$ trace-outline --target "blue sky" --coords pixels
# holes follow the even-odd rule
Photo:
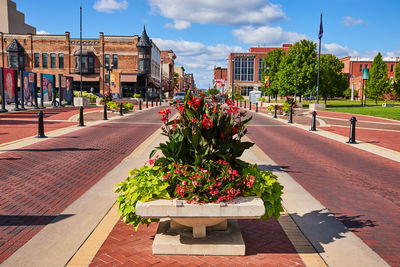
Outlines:
[[[140,35],[145,24],[149,35],[161,49],[173,49],[177,56],[176,64],[185,66],[186,72],[193,72],[198,88],[207,88],[212,82],[212,70],[215,65],[226,67],[226,59],[230,52],[246,51],[253,46],[279,46],[283,43],[291,43],[303,39],[317,40],[319,27],[320,12],[323,12],[324,35],[322,41],[323,52],[333,54],[339,57],[347,56],[374,57],[379,50],[386,57],[400,56],[400,34],[397,14],[400,9],[400,1],[396,0],[377,1],[367,0],[283,0],[279,1],[271,0],[56,0],[14,0],[17,4],[17,9],[25,14],[26,23],[36,27],[39,32],[54,34],[63,34],[67,31],[71,32],[72,37],[79,37],[79,5],[83,6],[83,38],[98,37],[100,32],[110,35]]]

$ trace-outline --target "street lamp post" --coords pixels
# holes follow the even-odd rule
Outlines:
[[[232,61],[232,102],[234,102],[234,70],[235,58],[233,58]]]
[[[163,65],[165,58],[166,57],[162,57],[161,60],[161,70],[160,85],[161,83],[160,88],[160,104],[161,106],[162,98],[163,82]]]
[[[366,105],[366,95],[365,97],[366,91],[365,86],[366,86],[365,82],[369,79],[369,70],[370,69],[366,68],[364,69],[363,70],[363,76],[362,74],[363,84],[361,102],[362,106]]]
[[[110,64],[111,63],[107,64],[106,65],[106,70],[107,70],[109,74],[108,75],[108,93],[110,94],[111,87],[110,83],[111,85],[111,73],[113,65],[112,63]]]
[[[297,70],[298,62],[298,50],[296,50],[296,74],[295,89],[295,96],[294,94],[295,104],[297,101],[297,82],[298,74]]]

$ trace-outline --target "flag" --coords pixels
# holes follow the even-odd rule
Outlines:
[[[321,39],[323,35],[323,29],[322,16],[322,12],[321,15],[320,25],[319,34],[319,39]]]

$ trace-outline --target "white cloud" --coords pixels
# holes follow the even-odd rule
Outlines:
[[[293,43],[300,40],[305,39],[310,39],[306,35],[293,32],[284,32],[281,27],[274,27],[264,26],[257,28],[250,26],[245,26],[238,29],[232,31],[233,34],[239,42],[247,44],[251,44],[256,45],[254,44],[271,45],[279,45],[283,43]]]
[[[182,40],[166,40],[157,38],[153,38],[154,41],[160,49],[172,49],[177,57],[175,61],[176,66],[182,65],[187,73],[193,73],[196,83],[199,88],[208,88],[209,84],[211,84],[213,77],[213,70],[214,66],[219,66],[226,67],[229,53],[234,52],[244,52],[245,50],[239,46],[229,46],[222,44],[218,44],[214,46],[207,46],[201,43]]]
[[[353,56],[357,56],[360,54],[355,50],[351,49],[346,46],[344,46],[334,43],[322,43],[322,48],[321,46],[322,53],[327,54],[331,54],[339,58],[350,56],[355,57]]]
[[[50,33],[44,30],[40,30],[35,33],[38,35],[46,35],[50,34]]]
[[[365,26],[368,24],[361,19],[354,18],[350,16],[347,16],[343,18],[342,22],[345,27],[351,27],[349,26],[360,25]]]
[[[191,24],[190,22],[186,21],[179,20],[176,20],[175,19],[174,24],[169,23],[164,26],[168,28],[173,28],[179,30],[183,30],[189,28],[190,28]]]
[[[225,25],[262,25],[278,21],[286,17],[280,5],[271,4],[268,0],[249,0],[245,1],[241,0],[173,0],[148,0],[153,12],[174,20],[174,25],[185,22],[185,26],[189,26],[191,25],[186,23],[214,24]]]
[[[127,9],[128,8],[128,4],[127,0],[118,1],[116,0],[97,0],[93,5],[93,7],[96,11],[101,12],[107,13],[111,13],[115,10]]]

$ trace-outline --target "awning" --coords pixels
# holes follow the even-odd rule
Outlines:
[[[121,74],[120,79],[121,84],[123,82],[137,82],[137,75],[135,74]]]
[[[82,81],[85,82],[99,82],[100,78],[100,76],[98,75],[82,75]],[[78,74],[70,74],[65,76],[68,76],[73,77],[74,81],[77,82],[75,81],[80,81],[80,75]]]

